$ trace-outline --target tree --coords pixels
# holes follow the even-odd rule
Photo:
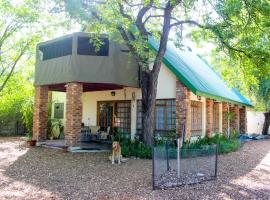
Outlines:
[[[67,24],[67,18],[63,17],[64,16],[59,17],[57,22],[53,21],[58,14],[52,13],[53,3],[46,4],[41,0],[26,0],[22,1],[10,0],[1,0],[0,3],[0,97],[2,96],[3,91],[11,77],[18,71],[20,66],[27,67],[24,64],[29,62],[35,55],[35,45],[43,38],[50,36],[54,30],[55,33],[60,29],[64,30]]]
[[[163,57],[166,51],[167,44],[171,30],[179,36],[182,36],[182,31],[191,31],[187,26],[195,26],[200,28],[202,32],[207,32],[216,38],[222,46],[234,51],[241,51],[230,44],[225,35],[223,29],[223,24],[226,24],[228,20],[222,15],[223,7],[231,4],[222,5],[224,1],[178,0],[97,0],[86,0],[82,1],[68,0],[65,3],[65,7],[70,15],[84,25],[84,30],[94,32],[98,34],[105,32],[112,38],[116,33],[120,33],[122,41],[128,46],[131,53],[135,58],[142,72],[141,77],[140,84],[142,91],[142,130],[145,143],[151,146],[153,129],[153,113],[155,104],[157,83],[159,73]],[[156,52],[149,48],[148,41],[149,37],[153,37],[158,43],[159,47]],[[243,5],[243,1],[231,1],[232,6],[238,6],[239,2]]]
[[[195,31],[192,36],[194,40],[198,43],[207,41],[217,45],[216,46],[212,53],[212,62],[216,69],[221,72],[222,76],[233,86],[239,89],[246,95],[250,96],[257,110],[265,111],[265,121],[263,130],[263,134],[267,134],[270,122],[269,88],[270,70],[270,14],[270,2],[265,0],[259,1],[251,1],[247,0],[243,1],[239,1],[223,0],[225,1],[220,1],[219,6],[215,6],[215,11],[225,19],[218,24],[220,38],[226,42],[226,44],[218,43],[217,38],[210,32],[202,32],[199,30]]]
[[[58,34],[64,34],[73,23],[73,22],[62,13],[56,12],[53,10],[54,6],[53,2],[48,3],[41,0],[26,0],[22,1],[12,0],[1,0],[0,3],[0,126],[6,126],[9,122],[20,121],[22,120],[26,128],[31,132],[32,116],[32,107],[34,92],[34,76],[33,76],[35,61],[36,44]]]

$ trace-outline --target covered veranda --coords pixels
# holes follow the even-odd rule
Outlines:
[[[39,145],[43,145],[54,148],[73,147],[80,147],[81,150],[107,150],[111,148],[110,139],[106,140],[84,141],[82,139],[83,130],[82,121],[82,94],[85,92],[97,91],[114,90],[118,90],[123,88],[123,86],[114,84],[101,84],[93,83],[95,84],[87,83],[71,82],[71,83],[40,86],[35,86],[35,102],[34,106],[33,127],[33,139],[37,141]],[[50,91],[66,92],[66,105],[65,114],[66,118],[64,126],[64,139],[60,140],[47,140],[47,130],[48,106],[50,99]]]

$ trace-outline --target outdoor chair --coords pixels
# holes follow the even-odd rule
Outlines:
[[[91,135],[91,140],[100,140],[100,126],[90,126],[89,129],[90,127]]]
[[[89,127],[88,126],[85,126],[81,127],[81,142],[89,142],[91,140],[91,136]]]
[[[107,131],[101,131],[100,135],[100,139],[103,140],[107,140],[109,136],[110,132],[110,127],[111,126],[107,127]]]

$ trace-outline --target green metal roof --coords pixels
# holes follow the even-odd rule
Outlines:
[[[179,80],[195,94],[199,96],[203,96],[221,101],[237,104],[248,106],[252,106],[253,105],[234,88],[230,89],[218,74],[214,71],[212,67],[202,60],[199,56],[188,50],[185,51],[177,49],[175,46],[169,43],[165,54],[163,60],[164,64],[174,73]],[[149,44],[153,49],[158,50],[159,45],[153,38],[149,38]]]

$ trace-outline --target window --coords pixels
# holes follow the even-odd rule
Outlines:
[[[196,101],[191,101],[191,135],[194,136],[200,136],[202,133],[202,102]]]
[[[42,53],[42,59],[40,60],[47,60],[59,57],[70,55],[72,54],[72,39],[71,37],[69,38],[63,39],[59,41],[54,42],[47,44],[39,46],[39,49]]]
[[[115,119],[115,127],[119,128],[121,130],[126,133],[130,133],[131,123],[131,114],[130,116],[131,111],[130,102],[126,101],[122,101],[124,102],[116,102]]]
[[[155,115],[154,122],[155,130],[155,134],[162,134],[167,133],[175,129],[176,124],[175,117],[176,119],[175,112],[175,99],[166,99],[162,100],[156,100]],[[137,100],[137,132],[139,133],[141,132],[142,124],[142,104],[141,100]]]
[[[213,108],[213,131],[216,133],[220,132],[219,131],[219,103],[214,103]]]
[[[64,117],[64,103],[54,103],[54,118],[59,119],[63,119]]]
[[[101,42],[101,44],[99,48],[97,48],[97,45],[90,41],[90,37],[78,37],[78,41],[77,54],[80,55],[100,56],[108,56],[109,52],[109,40],[106,38],[99,38],[99,39]]]

